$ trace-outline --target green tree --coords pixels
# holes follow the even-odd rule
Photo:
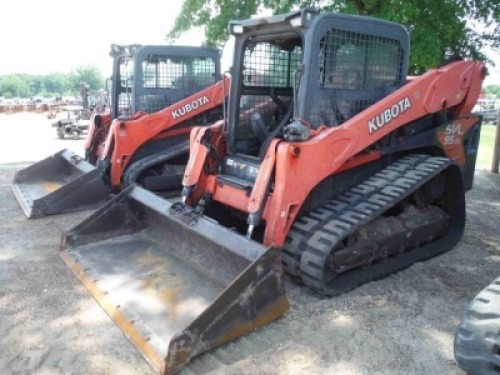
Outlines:
[[[28,81],[19,75],[15,74],[0,76],[0,96],[5,96],[6,98],[23,97],[28,97],[30,92],[29,81]]]
[[[46,75],[12,74],[0,76],[0,96],[4,96],[8,98],[19,97],[29,98],[38,95],[46,97],[52,97],[57,95],[66,94],[79,95],[80,91],[80,83],[84,82],[88,84],[91,90],[97,90],[103,88],[104,82],[102,75],[98,68],[91,66],[83,66],[68,74],[57,72],[52,72]]]
[[[171,39],[178,38],[182,33],[195,27],[201,27],[204,31],[207,45],[222,46],[228,37],[228,24],[230,20],[248,18],[260,9],[272,9],[274,14],[280,14],[294,9],[315,6],[327,10],[344,13],[365,15],[389,20],[403,24],[411,28],[411,41],[410,74],[420,74],[428,68],[438,66],[447,56],[458,55],[484,60],[485,56],[479,51],[485,46],[500,47],[500,2],[495,0],[331,0],[327,2],[316,0],[184,0],[182,9],[167,37]],[[480,25],[474,30],[470,24]]]
[[[43,85],[45,92],[50,93],[58,94],[62,94],[70,90],[69,75],[57,72],[51,72],[43,77]]]
[[[91,65],[77,67],[69,76],[70,88],[72,92],[76,93],[80,93],[80,84],[83,82],[89,85],[90,90],[98,90],[104,87],[104,79],[99,69],[95,66]]]
[[[500,98],[500,85],[489,85],[485,87],[485,90],[487,94],[492,95],[498,98]]]
[[[40,95],[44,90],[44,77],[40,75],[36,76],[28,75],[21,75],[26,82],[28,82],[29,86],[29,93],[31,97],[36,95]]]

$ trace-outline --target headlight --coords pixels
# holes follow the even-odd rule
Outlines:
[[[300,17],[296,17],[290,20],[290,23],[292,27],[299,27],[303,25],[302,22],[302,17],[298,16]]]
[[[232,33],[235,34],[243,34],[244,30],[244,27],[241,25],[240,25],[237,24],[232,26]]]

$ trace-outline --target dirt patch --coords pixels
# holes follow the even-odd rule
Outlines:
[[[379,373],[390,374],[460,374],[453,358],[453,336],[462,312],[474,295],[498,275],[500,260],[500,237],[497,226],[500,203],[500,177],[478,171],[475,189],[467,195],[468,217],[465,235],[461,243],[450,252],[379,281],[370,283],[336,298],[324,299],[287,279],[285,284],[293,306],[284,317],[258,331],[200,357],[191,364],[186,373],[205,373],[209,371],[226,374],[242,373],[247,374],[265,373],[288,374],[318,373],[361,374]],[[41,374],[154,374],[152,370],[64,264],[58,254],[59,234],[82,220],[88,213],[62,215],[27,221],[9,189],[13,173],[20,165],[10,167],[3,165],[0,170],[0,254],[0,372],[6,374],[36,373]]]
[[[462,313],[470,300],[500,273],[500,235],[498,228],[500,205],[500,176],[477,171],[475,189],[467,194],[467,223],[464,237],[457,247],[442,256],[420,263],[380,281],[370,283],[336,298],[324,299],[286,278],[286,286],[292,307],[282,318],[260,330],[204,355],[194,361],[183,373],[252,374],[301,374],[305,373],[354,374],[461,374],[453,358],[453,337]],[[9,187],[14,171],[24,165],[0,165],[0,330],[0,374],[155,374],[150,367],[64,264],[58,253],[60,233],[74,226],[87,216],[89,212],[26,220]]]

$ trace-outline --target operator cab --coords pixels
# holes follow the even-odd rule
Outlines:
[[[294,32],[277,36],[255,37],[248,41],[243,54],[243,67],[241,79],[238,111],[238,116],[235,120],[235,149],[246,154],[257,155],[261,146],[268,138],[273,131],[289,123],[293,113],[293,96],[294,78],[300,68],[302,57],[302,40],[299,34]]]
[[[148,46],[132,45],[126,46],[112,45],[110,55],[114,58],[112,94],[112,118],[126,117],[141,111],[148,113],[157,112],[217,82],[220,76],[220,59],[218,50],[207,48],[179,46]]]
[[[229,129],[228,148],[230,157],[241,155],[257,159],[264,154],[271,140],[282,135],[284,127],[295,118],[315,129],[322,125],[333,127],[338,126],[400,87],[405,83],[408,63],[409,38],[408,31],[401,25],[372,18],[320,12],[314,9],[306,9],[284,15],[231,22],[230,31],[235,38],[234,72],[242,72],[233,76],[228,117]]]
[[[372,18],[320,12],[314,9],[306,9],[283,15],[230,22],[230,31],[235,37],[234,61],[228,117],[227,153],[217,177],[219,184],[227,184],[250,193],[258,175],[261,161],[275,138],[291,138],[287,126],[292,122],[303,128],[316,129],[320,126],[337,127],[405,84],[408,61],[409,39],[408,31],[401,25]]]

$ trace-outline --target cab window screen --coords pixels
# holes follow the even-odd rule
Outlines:
[[[204,87],[215,83],[215,61],[210,58],[201,58],[189,56],[182,56],[170,57],[165,55],[155,54],[150,54],[143,62],[143,88],[158,88],[181,89],[200,89]]]
[[[300,65],[302,57],[302,46],[301,39],[295,37],[287,40],[285,44],[280,45],[262,41],[251,43],[246,47],[243,60],[244,66],[242,74],[238,124],[236,131],[236,139],[246,142],[254,142],[255,135],[250,128],[250,118],[256,111],[261,115],[269,129],[273,129],[280,121],[291,103],[294,80],[294,75]],[[246,143],[243,148],[249,147]]]
[[[320,41],[319,48],[317,89],[311,100],[310,121],[315,128],[320,125],[337,126],[359,113],[399,86],[402,80],[403,52],[399,41],[387,38],[350,31],[332,29],[327,31]]]

